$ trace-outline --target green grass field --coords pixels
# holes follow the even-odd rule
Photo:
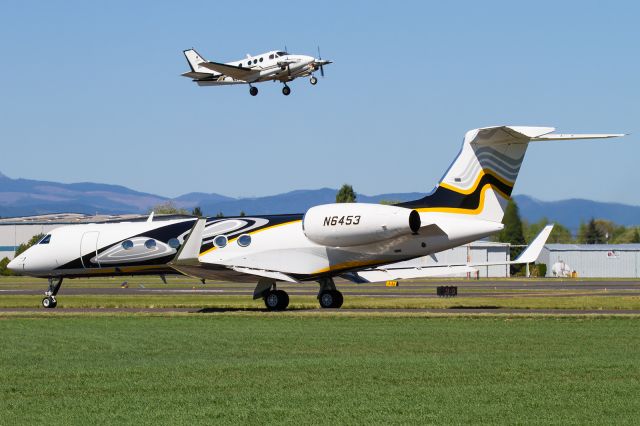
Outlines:
[[[441,423],[636,424],[640,411],[640,331],[638,318],[601,317],[589,318],[434,317],[247,313],[232,314],[126,315],[0,316],[0,424],[170,424],[273,423],[300,424]]]

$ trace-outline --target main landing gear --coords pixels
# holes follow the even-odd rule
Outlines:
[[[319,281],[320,289],[318,294],[318,298],[321,308],[332,308],[336,309],[341,307],[343,303],[344,299],[342,293],[336,289],[333,279],[330,277],[324,278]]]
[[[310,79],[310,84],[312,85],[316,85],[318,81],[318,79],[314,76],[313,75]]]
[[[290,87],[285,84],[282,90],[283,95],[288,96],[291,92],[291,91]]]
[[[261,298],[263,299],[266,307],[269,311],[284,310],[288,307],[289,301],[289,296],[285,291],[277,289],[275,280],[265,278],[261,278],[254,291],[253,300]]]
[[[258,88],[253,86],[250,86],[250,90],[249,91],[251,96],[256,96],[258,93]]]
[[[62,284],[63,278],[59,277],[52,277],[48,279],[49,285],[48,289],[45,293],[45,298],[42,299],[42,306],[47,309],[51,309],[57,307],[57,301],[56,296]]]

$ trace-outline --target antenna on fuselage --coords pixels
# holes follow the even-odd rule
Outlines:
[[[147,222],[152,222],[154,217],[154,212],[153,209],[146,221]]]

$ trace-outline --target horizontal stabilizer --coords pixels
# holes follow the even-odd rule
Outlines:
[[[568,140],[591,139],[600,139],[622,137],[627,135],[625,134],[547,134],[542,136],[533,138],[530,140],[535,141],[540,141],[563,140]]]
[[[180,75],[197,80],[200,79],[208,78],[212,77],[213,73],[195,72],[187,72]]]

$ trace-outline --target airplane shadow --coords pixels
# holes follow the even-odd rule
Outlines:
[[[267,309],[261,308],[203,308],[193,312],[196,313],[215,313],[236,312],[268,312]]]

